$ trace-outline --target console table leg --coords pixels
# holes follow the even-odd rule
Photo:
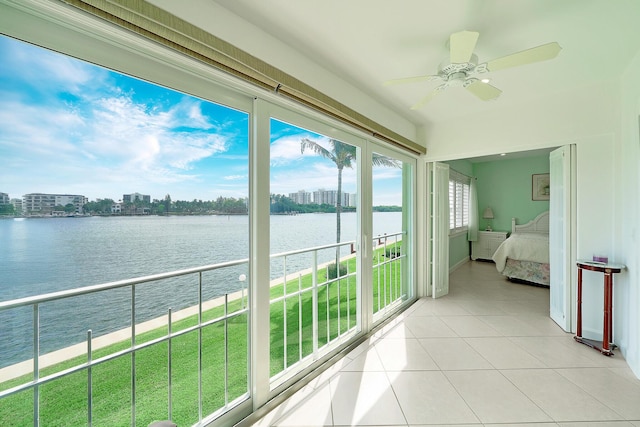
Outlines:
[[[576,336],[580,338],[582,337],[582,269],[579,268],[578,271],[577,297],[577,319]]]
[[[603,324],[604,328],[603,339],[603,352],[610,352],[610,346],[612,330],[612,276],[610,272],[605,272],[604,277],[604,315]]]

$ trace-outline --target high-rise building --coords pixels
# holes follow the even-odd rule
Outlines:
[[[299,204],[310,204],[312,201],[312,197],[311,193],[307,192],[304,190],[299,190],[298,192],[294,193],[289,193],[289,197],[294,203]]]
[[[313,193],[313,203],[321,205],[322,204],[328,204],[333,206],[337,206],[337,190],[331,190],[319,189]],[[341,192],[341,206],[356,206],[356,201],[355,194],[345,193],[347,192]]]

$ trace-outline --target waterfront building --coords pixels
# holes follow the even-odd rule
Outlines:
[[[122,205],[119,203],[113,203],[111,207],[111,213],[114,214],[120,214],[122,211]]]
[[[336,207],[338,198],[337,194],[337,190],[331,190],[319,189],[313,193],[313,203],[320,205],[323,204],[328,204]],[[349,193],[342,192],[341,197],[341,206],[355,206],[355,196],[354,198],[354,202],[353,204]]]
[[[306,192],[304,189],[294,193],[289,193],[289,198],[294,202],[297,204],[310,204],[312,200],[312,195],[310,192]]]
[[[355,206],[350,204],[350,193],[343,192],[341,195],[341,206]]]
[[[22,211],[22,207],[23,203],[22,204],[22,199],[18,198],[14,198],[10,199],[10,204],[12,204],[14,208],[14,212],[19,215]]]
[[[150,195],[145,195],[135,192],[137,193],[127,194],[123,194],[123,199],[122,199],[124,203],[133,203],[137,202],[150,203],[151,201]]]
[[[79,214],[83,213],[83,206],[88,202],[88,198],[82,195],[58,194],[36,193],[30,193],[22,196],[22,208],[24,213],[31,214],[51,214],[54,210],[56,206],[65,206],[69,204],[73,204],[75,208],[74,212]]]
[[[337,195],[337,190],[331,190],[319,189],[313,192],[313,202],[318,205],[327,204],[334,206],[336,205]]]
[[[0,205],[10,204],[9,194],[5,193],[0,192]]]

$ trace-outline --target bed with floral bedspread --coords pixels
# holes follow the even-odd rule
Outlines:
[[[494,254],[493,259],[499,272],[511,279],[545,286],[549,286],[549,261],[548,212],[544,212],[528,223],[520,225],[515,225],[515,219],[512,220],[512,233],[498,248]]]

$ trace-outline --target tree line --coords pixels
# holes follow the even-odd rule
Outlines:
[[[195,199],[191,201],[181,200],[172,200],[169,194],[163,199],[155,199],[150,202],[139,200],[131,202],[116,202],[112,199],[107,198],[89,202],[82,207],[85,213],[100,215],[109,215],[113,214],[111,206],[120,205],[120,215],[137,215],[146,214],[157,215],[180,214],[192,215],[217,214],[246,214],[248,210],[246,199],[227,197],[219,197],[214,200],[206,201]]]
[[[136,202],[119,203],[121,207],[120,215],[136,215],[140,214],[163,215],[173,214],[192,215],[223,214],[248,214],[248,200],[229,197],[219,197],[215,200],[207,201],[195,199],[191,201],[172,200],[168,194],[163,200],[155,199],[151,202],[135,201]],[[328,204],[297,204],[289,197],[279,194],[271,194],[270,213],[275,214],[316,213],[336,213],[336,206]],[[116,204],[112,199],[100,199],[89,202],[83,206],[83,211],[90,214],[101,215],[112,215],[112,206]],[[372,208],[376,212],[402,211],[400,206],[380,206]],[[355,212],[356,207],[342,207],[342,212]]]

